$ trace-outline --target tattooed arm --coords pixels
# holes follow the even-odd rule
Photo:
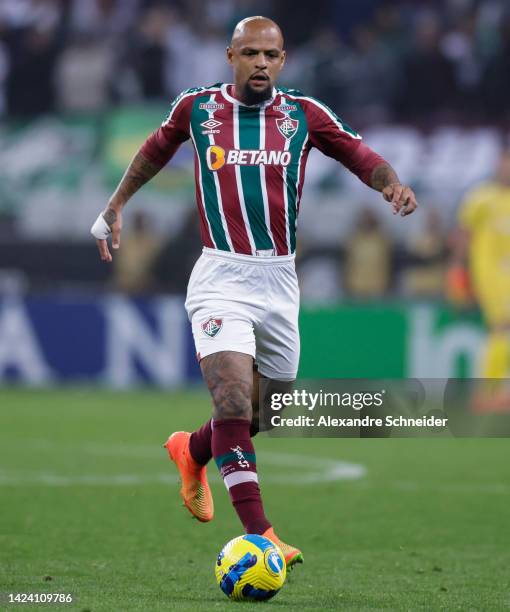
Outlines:
[[[109,200],[106,210],[101,213],[94,224],[91,231],[96,240],[101,259],[107,262],[112,262],[112,257],[107,244],[107,238],[111,233],[113,249],[118,249],[120,245],[120,234],[122,227],[122,210],[131,197],[146,183],[152,179],[171,159],[182,143],[189,139],[189,124],[193,98],[188,95],[181,95],[172,103],[170,114],[160,127],[147,138],[131,162],[114,193]]]
[[[162,166],[154,163],[150,161],[139,151],[135,156],[128,167],[123,177],[111,198],[107,209],[121,210],[127,202],[143,185],[149,181],[160,171]]]
[[[105,211],[101,214],[93,228],[92,232],[96,239],[96,243],[102,260],[108,262],[112,262],[112,256],[109,250],[105,234],[111,233],[112,237],[112,249],[118,249],[120,245],[120,234],[122,227],[122,209],[128,201],[140,188],[157,174],[162,167],[161,165],[150,161],[139,151],[132,160],[109,202]],[[102,228],[104,231],[104,237],[100,237]],[[101,216],[103,221],[101,229]]]
[[[401,216],[405,216],[411,214],[417,207],[416,196],[411,188],[401,183],[395,171],[387,162],[377,165],[373,170],[370,179],[370,186],[376,190],[382,192],[383,197],[386,201],[391,203],[393,214],[397,214],[400,212]]]

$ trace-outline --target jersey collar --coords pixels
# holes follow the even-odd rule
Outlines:
[[[262,108],[267,106],[273,102],[277,94],[276,88],[273,86],[272,93],[272,97],[259,104],[249,105],[244,104],[238,100],[228,93],[228,88],[234,86],[231,84],[225,84],[225,83],[221,85],[221,93],[224,98],[230,102],[234,104],[248,108]]]

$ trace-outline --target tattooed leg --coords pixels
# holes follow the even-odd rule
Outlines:
[[[253,358],[247,354],[231,351],[222,351],[208,356],[201,360],[200,364],[204,378],[213,399],[213,419],[251,419],[252,415],[251,399],[253,386],[253,375],[252,370]]]
[[[233,351],[223,351],[205,357],[201,362],[202,371],[213,400],[212,453],[228,491],[233,505],[247,533],[263,534],[272,527],[265,516],[258,481],[255,452],[250,435],[252,412],[253,360],[251,356]]]

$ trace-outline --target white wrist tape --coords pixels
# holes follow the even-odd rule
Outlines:
[[[91,233],[95,238],[100,240],[103,239],[107,239],[110,234],[111,234],[111,230],[104,218],[102,212],[96,220],[91,229]]]

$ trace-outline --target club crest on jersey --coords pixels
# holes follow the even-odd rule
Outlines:
[[[216,336],[220,331],[222,329],[223,321],[222,319],[212,317],[200,325],[204,333],[211,338]]]
[[[280,132],[286,139],[290,139],[294,136],[297,131],[299,125],[299,121],[288,117],[283,117],[285,118],[276,119],[277,127]]]

